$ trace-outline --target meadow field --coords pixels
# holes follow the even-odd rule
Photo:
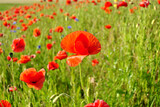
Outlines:
[[[56,0],[49,2],[48,1],[44,2],[37,1],[36,3],[28,2],[20,2],[18,1],[13,3],[8,1],[8,3],[0,1],[0,107],[83,107],[160,107],[160,24],[160,0],[149,0],[150,3],[143,1],[147,4],[139,6],[142,1],[127,0],[124,3],[120,4],[120,0],[115,5],[114,0],[79,0],[75,2],[76,0],[66,3],[66,0],[55,3]],[[93,102],[98,101],[98,103]]]

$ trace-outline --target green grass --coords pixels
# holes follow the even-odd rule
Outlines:
[[[92,102],[97,99],[102,99],[112,107],[156,107],[160,106],[160,82],[159,78],[160,62],[160,13],[160,5],[153,1],[149,8],[143,8],[136,10],[134,14],[131,14],[128,10],[137,4],[133,4],[126,8],[121,8],[118,10],[111,6],[112,12],[111,14],[107,14],[100,8],[105,4],[103,3],[96,6],[92,4],[82,6],[76,10],[76,6],[61,6],[65,12],[61,14],[59,12],[60,4],[50,9],[45,9],[39,12],[37,12],[31,16],[40,18],[40,21],[30,26],[28,30],[24,32],[19,30],[15,33],[11,33],[9,28],[1,27],[0,32],[4,33],[4,37],[0,38],[0,42],[4,44],[0,47],[5,50],[0,56],[0,99],[7,100],[11,103],[13,107],[56,107],[82,107],[87,104]],[[96,36],[100,41],[102,48],[100,53],[96,55],[91,55],[86,57],[78,67],[69,67],[66,63],[66,59],[59,61],[55,61],[59,64],[60,68],[53,71],[46,72],[46,76],[43,88],[38,91],[27,87],[26,83],[20,81],[20,75],[25,69],[33,67],[37,69],[37,71],[43,68],[48,71],[47,66],[48,62],[52,61],[54,56],[56,56],[57,52],[61,50],[60,43],[62,39],[61,35],[67,36],[66,35],[74,31],[80,30],[84,31],[85,29]],[[26,35],[25,41],[26,45],[25,51],[21,53],[14,53],[14,57],[20,58],[21,55],[28,55],[35,54],[38,45],[41,45],[41,54],[36,56],[32,61],[26,64],[19,65],[6,60],[9,53],[12,52],[11,46],[12,40],[22,35]],[[57,27],[58,26],[63,26],[64,30],[62,34],[56,33],[52,33],[53,40],[47,40],[45,36],[49,33],[49,29]],[[78,22],[71,20],[63,15],[66,12],[76,15],[79,20]],[[54,20],[44,17],[39,17],[40,12],[46,15],[51,15],[54,11],[58,13]],[[37,38],[33,37],[33,29],[37,27],[41,29],[41,36]],[[80,79],[80,70],[82,71],[82,75],[84,87],[84,98],[82,98],[82,93]],[[49,52],[46,48],[46,43],[52,43],[52,41],[56,41],[56,43]],[[90,62],[95,58],[99,60],[99,65],[93,67]],[[19,89],[12,93],[8,92],[8,88],[14,85]],[[103,26],[109,24],[113,27],[108,30]],[[28,20],[18,16],[18,19],[24,19],[24,23],[28,23]],[[17,22],[16,27],[21,27],[21,24]],[[94,78],[94,83],[90,82],[90,78]],[[3,6],[7,9],[11,5]],[[67,26],[72,26],[72,29],[68,29]],[[13,75],[15,82],[11,80]],[[121,10],[121,14],[117,13]],[[54,98],[58,98],[56,102]],[[2,25],[2,20],[0,23]]]
[[[16,3],[12,4],[14,3],[0,3],[0,11],[4,11],[12,8],[13,7],[17,7],[23,5],[21,6],[26,5],[28,4],[23,3],[25,4],[20,4]]]

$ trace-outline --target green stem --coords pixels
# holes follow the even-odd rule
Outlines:
[[[81,69],[81,65],[79,63],[79,67],[80,77],[81,87],[84,91],[84,88],[82,76]]]
[[[75,88],[75,84],[74,80],[75,80],[74,70],[75,69],[71,68],[72,69],[71,74],[71,78],[73,90],[73,98],[74,102],[75,102],[75,97],[76,99],[75,95],[76,96]],[[76,107],[76,104],[74,103],[74,107]]]

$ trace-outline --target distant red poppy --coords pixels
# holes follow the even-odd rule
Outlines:
[[[56,54],[58,55],[54,57],[54,60],[59,59],[60,60],[64,59],[68,57],[67,53],[63,50],[64,51],[60,51]]]
[[[107,8],[112,6],[112,3],[108,1],[106,2],[105,3],[105,8]]]
[[[60,12],[63,13],[63,9],[61,8],[60,7]]]
[[[9,91],[12,92],[17,90],[17,87],[9,87]]]
[[[74,0],[72,1],[77,2],[79,0]]]
[[[59,68],[59,66],[56,62],[52,61],[53,62],[49,62],[47,66],[48,70],[51,71],[49,70],[54,70]]]
[[[63,32],[63,27],[61,26],[59,26],[55,28],[55,32],[59,32],[59,33]]]
[[[90,33],[83,31],[76,31],[71,33],[65,37],[63,39],[61,42],[61,48],[66,51],[71,53],[75,53],[76,55],[69,56],[67,59],[67,63],[68,65],[73,67],[78,65],[83,59],[85,57],[89,55],[91,55],[99,53],[101,49],[101,45],[96,37],[94,36]]]
[[[102,100],[97,100],[93,103],[91,103],[84,106],[85,107],[110,107],[107,103]]]
[[[46,46],[49,51],[51,49],[53,45],[50,43],[49,42]]]
[[[42,52],[39,50],[35,52],[38,54],[40,54]]]
[[[35,28],[33,32],[33,36],[37,37],[41,35],[41,31],[37,28]]]
[[[139,6],[142,7],[146,7],[146,9],[149,5],[151,3],[147,0],[142,0],[144,1],[140,2]]]
[[[117,7],[118,8],[123,6],[126,7],[128,6],[127,2],[123,1],[119,1],[121,2],[118,2]]]
[[[99,62],[97,59],[93,59],[95,60],[92,60],[92,66],[95,66],[100,63]]]
[[[20,74],[20,80],[26,82],[28,87],[31,88],[35,88],[36,90],[40,90],[43,86],[43,84],[45,80],[45,70],[43,69],[41,69],[38,73],[35,68],[30,68],[25,70]]]
[[[160,0],[157,0],[159,4],[160,4]]]
[[[111,29],[111,25],[106,25],[105,28],[107,29]]]
[[[31,18],[31,16],[32,15],[28,14],[24,17],[27,18]]]
[[[0,100],[0,107],[11,107],[11,105],[8,101],[4,100]]]
[[[11,46],[13,51],[16,52],[20,52],[24,51],[25,47],[25,42],[23,38],[18,38],[14,39]]]
[[[70,5],[71,4],[71,0],[66,0],[66,5]]]
[[[3,24],[6,28],[8,24],[5,20],[5,22],[3,22]]]
[[[47,35],[47,39],[52,39],[52,36],[51,35]]]
[[[48,2],[52,2],[52,0],[48,0]]]
[[[0,47],[0,54],[4,53],[3,52],[3,51]]]
[[[9,56],[7,56],[7,60],[10,61],[11,61],[12,58]]]
[[[14,57],[12,58],[13,62],[17,62],[18,58]]]
[[[19,59],[17,63],[21,64],[25,64],[29,62],[30,61],[32,60],[30,59],[31,57],[27,55],[21,55],[21,59],[20,60]]]
[[[3,37],[3,33],[0,33],[0,37]]]

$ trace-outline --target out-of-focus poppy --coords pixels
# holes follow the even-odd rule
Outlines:
[[[76,55],[69,56],[67,59],[67,63],[68,65],[73,67],[78,65],[83,59],[85,57],[89,55],[91,55],[99,53],[101,49],[101,45],[96,37],[94,36],[90,33],[83,31],[76,31],[71,33],[65,37],[63,39],[61,42],[61,48],[66,51],[71,53],[75,53]]]
[[[70,5],[71,4],[71,0],[66,0],[66,5]]]
[[[17,87],[13,86],[15,87],[9,87],[9,91],[12,92],[17,90]]]
[[[55,32],[59,32],[59,33],[63,32],[63,27],[61,26],[59,26],[55,28]]]
[[[49,42],[46,46],[49,51],[51,49],[53,45],[50,43]]]
[[[19,59],[17,63],[21,64],[25,64],[29,62],[30,61],[32,60],[30,59],[31,57],[27,55],[21,55],[21,59],[20,60]]]
[[[54,60],[59,59],[60,60],[64,59],[68,57],[67,53],[63,50],[64,51],[59,51],[55,57],[54,56]]]
[[[9,56],[7,56],[7,60],[10,61],[11,61],[11,57]]]
[[[109,24],[104,27],[107,29],[111,29],[111,24],[110,26]]]
[[[88,104],[83,107],[110,107],[107,103],[102,100],[98,100],[100,99],[97,100],[93,103]]]
[[[100,63],[99,62],[97,59],[93,59],[95,60],[92,60],[92,66],[95,66]]]
[[[48,2],[52,2],[52,0],[48,0]]]
[[[18,58],[14,57],[12,58],[13,62],[17,62]]]
[[[42,52],[39,50],[35,52],[38,54],[40,54]]]
[[[125,6],[123,7],[127,7],[128,6],[127,2],[123,1],[119,1],[121,2],[118,2],[117,6],[117,10],[119,7]]]
[[[43,69],[41,69],[38,73],[35,68],[30,68],[25,70],[20,74],[20,80],[26,82],[27,86],[30,88],[35,88],[36,90],[40,90],[43,86],[43,84],[45,80],[45,70]]]
[[[79,0],[74,0],[72,1],[77,2]]]
[[[49,70],[54,70],[59,68],[59,66],[56,62],[52,61],[53,62],[49,62],[47,66],[48,70],[51,71]]]
[[[14,39],[11,46],[13,51],[16,52],[20,52],[24,51],[25,47],[25,42],[23,38],[18,38]]]
[[[0,47],[0,54],[4,53],[3,52],[3,51]]]
[[[60,12],[63,13],[63,9],[61,8],[60,7]]]
[[[157,1],[160,5],[160,0],[158,0]]]
[[[151,3],[147,0],[142,0],[144,1],[140,2],[139,6],[142,7],[146,7],[146,9],[149,5]]]
[[[41,35],[41,31],[37,28],[35,28],[33,32],[33,36],[37,37]]]
[[[47,35],[47,39],[52,39],[52,36],[51,35]]]
[[[11,105],[8,101],[4,100],[0,100],[0,107],[11,107]]]
[[[104,5],[106,9],[107,8],[112,6],[112,3],[108,1],[104,3],[106,4]]]
[[[3,33],[0,33],[0,37],[3,37]]]

